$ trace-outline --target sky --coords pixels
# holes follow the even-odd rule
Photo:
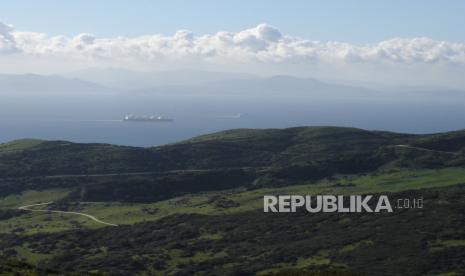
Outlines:
[[[465,1],[459,0],[440,1],[436,0],[391,0],[387,1],[357,0],[322,0],[318,1],[304,0],[278,1],[274,0],[244,0],[226,1],[204,0],[197,1],[179,0],[162,1],[144,0],[125,1],[117,0],[82,0],[78,1],[66,0],[16,0],[0,2],[0,21],[14,25],[21,30],[47,33],[51,35],[64,35],[73,36],[83,32],[92,33],[99,37],[128,36],[137,36],[149,34],[171,34],[180,29],[187,29],[199,34],[212,33],[220,31],[239,31],[261,23],[265,23],[275,26],[288,35],[323,41],[333,40],[349,42],[356,44],[373,43],[394,37],[419,37],[424,36],[439,40],[445,40],[457,42],[465,42]]]
[[[287,74],[359,82],[371,81],[407,85],[427,85],[465,88],[463,77],[465,63],[465,1],[401,0],[370,1],[366,0],[286,1],[210,1],[152,1],[144,0],[126,1],[16,0],[0,2],[0,73],[54,73],[77,70],[89,67],[122,67],[126,69],[148,71],[155,70],[189,68],[224,71],[229,70],[268,74]]]

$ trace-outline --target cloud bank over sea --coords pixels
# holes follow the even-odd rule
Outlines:
[[[284,34],[277,28],[264,24],[237,32],[219,31],[213,34],[195,34],[188,30],[180,30],[171,35],[151,34],[135,37],[97,37],[93,34],[83,33],[72,36],[51,36],[45,33],[31,32],[16,29],[11,25],[0,22],[0,73],[55,73],[91,67],[114,67],[147,71],[154,70],[193,68],[224,71],[242,71],[251,73],[305,75],[327,79],[338,79],[352,81],[381,81],[387,83],[392,81],[407,85],[415,84],[465,86],[462,76],[465,68],[465,44],[448,41],[441,41],[426,37],[401,38],[396,37],[368,45],[356,45],[345,42],[331,41],[323,42]]]

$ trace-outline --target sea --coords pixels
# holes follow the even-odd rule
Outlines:
[[[436,99],[423,100],[419,99],[358,99],[354,98],[340,99],[321,99],[309,97],[199,97],[177,96],[175,97],[159,97],[148,100],[134,99],[99,101],[87,101],[72,103],[55,103],[41,102],[0,104],[0,143],[23,138],[35,138],[49,140],[63,140],[84,143],[104,143],[133,146],[148,147],[174,143],[200,135],[231,129],[242,128],[282,128],[302,126],[342,126],[407,133],[432,133],[465,129],[465,102]],[[142,115],[160,115],[175,120],[172,122],[125,122],[121,119],[127,114]]]

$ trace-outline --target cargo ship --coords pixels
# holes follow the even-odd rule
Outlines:
[[[164,116],[137,116],[130,114],[131,115],[126,115],[123,119],[123,121],[130,122],[172,122],[173,120],[173,119],[162,117]]]

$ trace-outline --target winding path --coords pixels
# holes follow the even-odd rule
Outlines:
[[[46,202],[48,203],[43,203],[27,205],[18,207],[19,210],[23,210],[35,212],[49,212],[54,213],[71,214],[83,216],[88,218],[98,223],[103,224],[109,226],[118,226],[118,225],[102,221],[95,217],[89,214],[84,213],[67,211],[49,210],[43,210],[31,209],[31,207],[42,206],[50,204],[54,202]]]

